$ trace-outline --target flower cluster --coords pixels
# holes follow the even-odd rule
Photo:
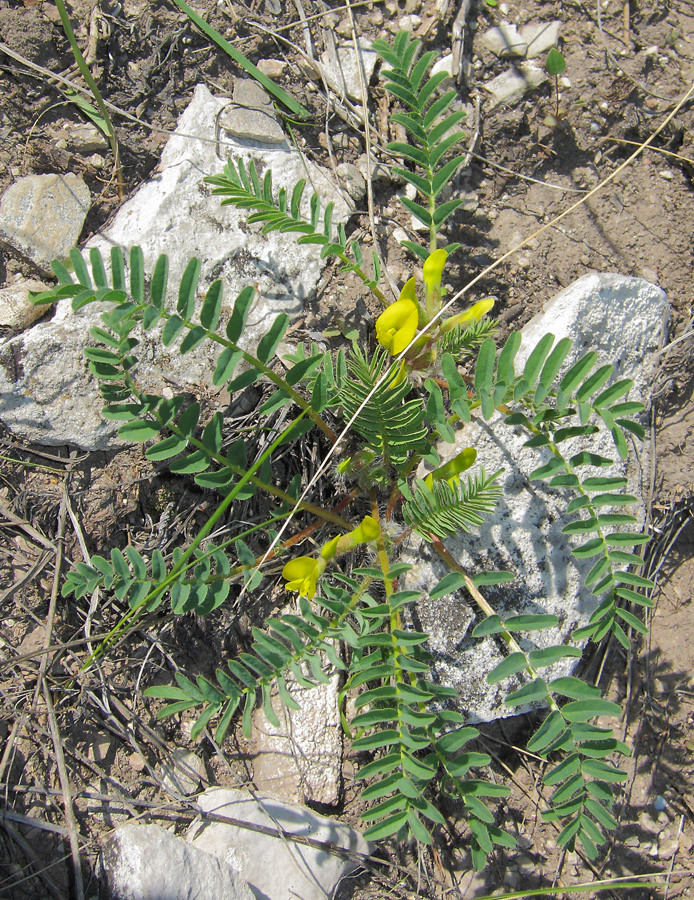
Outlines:
[[[443,273],[448,254],[444,249],[438,249],[429,255],[423,266],[422,274],[425,286],[425,299],[424,308],[417,300],[416,276],[412,276],[402,288],[399,299],[385,309],[376,322],[376,334],[378,342],[393,356],[397,356],[412,345],[407,357],[415,357],[428,338],[415,341],[416,333],[426,326],[441,308],[442,290],[441,286]],[[492,309],[495,300],[487,298],[477,302],[467,310],[441,322],[438,334],[443,334],[457,327],[466,327],[478,321]]]
[[[380,527],[377,521],[368,514],[356,528],[344,535],[339,535],[332,539],[323,546],[319,557],[301,556],[289,561],[284,567],[282,574],[286,582],[286,588],[308,598],[312,599],[316,592],[318,580],[325,570],[329,560],[353,549],[358,545],[377,540],[380,533]]]

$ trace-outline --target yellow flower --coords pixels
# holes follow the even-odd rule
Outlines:
[[[479,301],[472,305],[469,309],[446,320],[442,325],[441,332],[445,333],[457,327],[463,328],[475,322],[477,322],[492,309],[495,303],[495,298],[489,297]]]
[[[286,588],[291,591],[295,591],[311,600],[316,592],[317,582],[327,565],[326,560],[321,557],[317,559],[305,556],[301,556],[289,561],[284,567],[282,574],[286,582]]]
[[[377,521],[370,515],[366,515],[362,522],[352,533],[355,543],[365,543],[375,541],[378,537],[380,533],[380,527]]]
[[[395,302],[386,308],[376,321],[376,333],[378,342],[387,350],[390,355],[397,356],[410,344],[417,332],[419,317],[419,312],[416,303],[407,296]]]
[[[429,255],[423,266],[423,276],[427,289],[428,294],[440,287],[444,268],[446,263],[448,254],[444,249],[438,249]]]

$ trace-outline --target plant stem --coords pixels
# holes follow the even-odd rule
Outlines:
[[[120,200],[124,198],[125,192],[120,156],[119,147],[114,126],[100,91],[82,54],[73,32],[63,0],[55,0],[64,32],[70,44],[75,61],[92,93],[107,128],[107,133],[114,158],[114,171],[116,176],[118,196]]]

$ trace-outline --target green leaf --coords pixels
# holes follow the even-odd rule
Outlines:
[[[524,367],[523,376],[528,385],[528,390],[534,387],[541,369],[554,342],[554,334],[548,333],[543,336],[530,354]]]
[[[226,329],[226,336],[231,342],[236,343],[242,334],[245,327],[246,319],[255,295],[255,288],[249,285],[242,290],[237,297],[228,323]]]
[[[177,304],[177,311],[181,317],[190,320],[194,312],[197,289],[200,274],[201,264],[200,260],[196,258],[191,258],[185,269],[179,286]]]
[[[221,310],[222,298],[222,282],[218,280],[211,284],[204,298],[202,307],[200,311],[200,320],[202,327],[210,331],[214,331],[217,327],[219,320]]]
[[[447,733],[441,736],[436,742],[436,746],[443,754],[450,755],[456,752],[471,740],[479,736],[479,731],[473,727],[467,726]]]
[[[545,700],[548,698],[547,686],[542,678],[537,678],[531,682],[512,692],[505,698],[505,704],[512,707],[517,705]]]
[[[257,358],[266,364],[272,359],[289,323],[289,319],[288,315],[284,313],[280,313],[274,321],[269,331],[263,337],[260,341],[256,352]]]
[[[578,753],[572,753],[563,760],[544,775],[543,781],[546,786],[551,786],[561,783],[578,772],[581,766],[581,761]]]
[[[119,436],[125,439],[137,442],[142,442],[150,439],[158,435],[160,431],[160,427],[157,423],[138,419],[124,424],[119,428],[118,432]]]
[[[528,658],[533,667],[540,668],[554,664],[557,661],[564,658],[580,658],[582,654],[580,648],[574,647],[567,645],[556,645],[536,650],[530,651]]]
[[[491,339],[487,339],[483,343],[479,351],[474,378],[474,384],[475,388],[478,393],[484,391],[488,393],[492,392],[496,346],[495,342]]]
[[[206,339],[207,333],[202,326],[195,326],[189,330],[189,331],[181,342],[179,350],[180,354],[184,355],[197,347]]]
[[[161,254],[157,259],[152,277],[150,289],[150,296],[153,306],[160,311],[164,310],[168,278],[169,263],[168,258],[165,254]]]
[[[560,393],[557,399],[557,407],[563,407],[567,398],[571,395],[574,389],[592,368],[597,360],[597,353],[590,351],[575,363],[564,376],[560,383]]]
[[[170,346],[184,327],[184,323],[178,315],[173,315],[168,318],[164,326],[161,339],[163,346]]]
[[[461,574],[454,572],[449,572],[429,591],[429,598],[433,600],[452,593],[465,586],[465,579]]]
[[[627,773],[620,770],[600,760],[594,759],[584,759],[581,766],[583,774],[594,779],[611,783],[618,783],[627,780]]]
[[[580,700],[592,700],[600,697],[600,689],[593,685],[588,684],[573,676],[568,676],[555,679],[549,683],[549,688],[552,692],[571,699]]]
[[[622,713],[621,707],[616,703],[598,698],[592,698],[588,700],[579,700],[568,703],[563,707],[562,712],[565,719],[570,722],[588,722],[588,720],[597,716],[606,716],[621,717]]]
[[[527,744],[527,749],[531,752],[539,753],[546,747],[553,743],[565,730],[565,724],[560,712],[554,711],[550,713]]]
[[[378,824],[370,826],[364,833],[364,837],[368,840],[377,841],[391,836],[407,825],[408,819],[407,812],[402,811],[388,817]]]
[[[551,76],[556,77],[564,71],[566,67],[566,60],[560,51],[552,46],[548,53],[545,66],[547,73]]]
[[[576,392],[575,397],[579,403],[588,400],[595,391],[599,390],[602,386],[611,376],[614,370],[614,366],[607,364],[598,368],[592,375],[588,377]]]
[[[559,622],[558,616],[547,614],[528,614],[526,615],[519,615],[510,617],[503,622],[505,628],[511,632],[540,630],[557,626]]]
[[[524,653],[518,652],[514,652],[491,670],[488,674],[486,679],[489,684],[495,684],[519,672],[526,670],[528,666],[528,662]]]
[[[497,634],[503,632],[504,627],[499,616],[497,615],[492,615],[486,617],[483,621],[477,624],[473,630],[472,635],[475,637],[484,637],[488,635]]]

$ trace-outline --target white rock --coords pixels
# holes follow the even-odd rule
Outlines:
[[[517,28],[514,23],[503,22],[498,26],[491,28],[483,35],[481,39],[484,45],[493,53],[497,56],[513,56],[524,57],[527,49],[527,43],[521,36]]]
[[[561,533],[570,492],[546,489],[543,482],[528,482],[527,474],[547,461],[547,453],[523,447],[526,434],[504,425],[500,413],[488,424],[476,418],[458,433],[455,445],[439,444],[438,449],[444,461],[469,445],[478,449],[477,461],[489,474],[503,468],[501,480],[504,490],[502,500],[480,529],[445,542],[450,552],[470,574],[487,570],[505,570],[517,573],[515,582],[482,591],[499,614],[548,613],[559,616],[560,628],[528,634],[538,647],[561,642],[577,627],[583,626],[596,606],[595,596],[582,584],[595,559],[576,560],[571,554],[569,539]],[[523,342],[516,361],[516,372],[544,333],[571,337],[575,342],[565,368],[590,349],[595,349],[600,360],[616,365],[614,379],[631,378],[636,382],[628,397],[648,403],[654,373],[652,355],[664,341],[669,308],[664,292],[642,279],[609,274],[586,275],[557,295],[523,330]],[[459,709],[472,721],[486,721],[521,711],[502,707],[511,681],[489,687],[485,675],[504,658],[495,639],[476,640],[467,634],[478,613],[461,591],[454,595],[417,604],[422,630],[431,632],[437,678],[460,691]],[[403,589],[428,589],[447,572],[427,544],[413,542],[404,557],[415,566],[403,582]],[[628,475],[631,493],[638,495],[646,464],[645,449],[636,446],[640,453],[627,469],[622,463],[595,473]],[[609,434],[590,438],[590,449],[614,459],[618,458]],[[557,677],[570,672],[570,659],[542,672]],[[574,450],[562,445],[564,451],[577,452],[586,446],[577,442]]]
[[[340,800],[343,744],[339,708],[340,675],[336,673],[329,682],[310,689],[301,688],[291,676],[287,677],[287,688],[301,708],[297,711],[289,710],[277,700],[273,704],[280,723],[279,728],[270,724],[261,709],[256,710],[254,741],[254,782],[259,788],[282,800],[319,803],[333,806]]]
[[[525,54],[527,59],[538,57],[557,45],[559,36],[560,22],[556,21],[537,23],[530,23],[521,27],[520,32],[521,37],[527,46]]]
[[[14,332],[18,332],[30,326],[38,319],[45,315],[49,308],[45,306],[37,306],[32,303],[29,296],[29,292],[40,292],[48,289],[48,285],[34,279],[18,281],[0,290],[0,328],[9,328]]]
[[[259,60],[257,66],[260,71],[268,77],[274,79],[280,78],[286,69],[287,63],[283,60],[269,58]]]
[[[179,748],[175,748],[171,756],[171,760],[161,764],[158,771],[164,789],[174,796],[194,794],[199,788],[201,781],[205,775],[205,768],[204,763],[194,752]]]
[[[451,53],[445,55],[436,61],[432,67],[430,74],[430,78],[441,72],[445,72],[448,77],[441,82],[441,88],[446,88],[450,86],[454,80],[453,71],[453,54]]]
[[[510,69],[481,86],[492,95],[492,108],[502,104],[514,105],[520,101],[526,92],[545,82],[547,78],[545,70],[529,63],[521,63],[518,67]]]
[[[25,176],[17,180],[6,189],[0,201],[0,243],[13,250],[30,262],[43,273],[53,277],[50,263],[55,259],[64,259],[77,242],[90,206],[91,198],[89,189],[81,177],[71,174],[43,174]]]
[[[338,46],[336,55],[328,49],[322,54],[320,59],[328,84],[340,95],[345,95],[354,100],[362,100],[362,91],[357,54],[353,46],[349,45]],[[378,57],[375,51],[371,50],[371,42],[365,38],[359,38],[358,42],[360,55],[362,60],[366,82],[365,87],[368,94],[368,88]]]
[[[369,854],[373,848],[358,832],[347,825],[320,815],[305,807],[280,801],[264,795],[252,795],[246,791],[211,787],[198,798],[198,805],[202,812],[228,817],[249,826],[210,821],[192,825],[188,837],[195,847],[213,854],[238,871],[258,897],[264,900],[325,900],[332,897],[340,880],[359,867],[359,857],[347,858],[316,847],[252,830],[254,824],[277,831],[280,827],[287,835],[295,835],[330,844],[362,854]]]
[[[280,311],[296,316],[316,285],[324,264],[314,246],[297,246],[295,236],[276,232],[264,236],[259,226],[246,226],[247,215],[221,203],[202,182],[204,176],[220,173],[228,157],[255,159],[261,173],[271,167],[275,186],[292,186],[301,178],[309,178],[305,209],[312,190],[318,191],[323,205],[334,200],[334,223],[345,222],[350,210],[328,173],[307,161],[286,142],[274,146],[225,137],[216,120],[230,100],[214,97],[200,85],[164,150],[157,174],[121,207],[111,226],[88,245],[99,248],[107,262],[112,245],[127,249],[135,243],[143,248],[146,271],[151,274],[157,257],[164,252],[169,256],[169,290],[174,299],[185,265],[194,255],[202,260],[201,293],[213,278],[220,278],[224,285],[224,313],[245,285],[258,284],[258,293],[242,339],[246,347],[254,347]],[[46,444],[73,443],[87,450],[119,445],[112,424],[101,420],[102,402],[95,381],[87,373],[83,355],[90,327],[99,322],[100,304],[91,304],[74,315],[68,300],[59,302],[52,321],[38,324],[5,344],[1,356],[22,361],[21,372],[9,365],[0,365],[0,417],[21,439]],[[196,390],[209,384],[218,352],[207,343],[184,357],[163,347],[153,333],[146,334],[142,343],[138,378],[144,390],[161,393],[164,373],[180,389]]]
[[[498,57],[517,57],[530,59],[539,56],[557,44],[560,25],[559,21],[537,23],[530,23],[518,29],[513,23],[503,22],[498,26],[488,30],[482,37],[482,41],[487,48]]]
[[[109,900],[222,900],[257,900],[256,896],[232,868],[220,859],[154,825],[138,825],[132,824],[119,827],[103,848],[100,859],[101,875]]]

